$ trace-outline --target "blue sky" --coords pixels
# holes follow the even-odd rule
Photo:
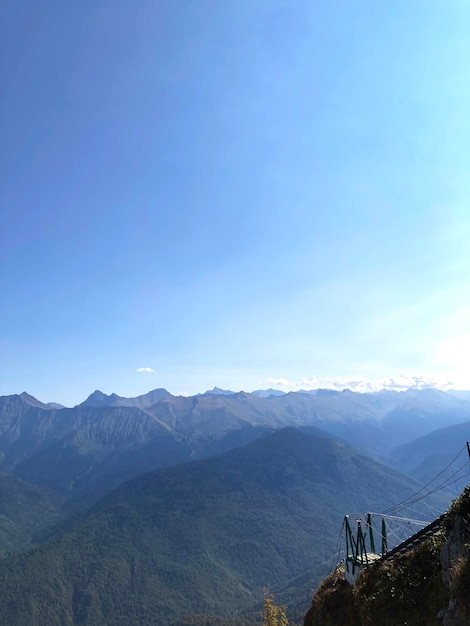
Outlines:
[[[195,393],[214,386],[249,390],[276,385],[284,389],[320,386],[396,384],[451,384],[468,389],[470,376],[470,3],[465,0],[334,1],[330,0],[100,0],[80,2],[18,0],[0,5],[1,137],[1,267],[0,394],[28,391],[43,400],[77,404],[95,389],[131,396],[162,386],[174,393]]]

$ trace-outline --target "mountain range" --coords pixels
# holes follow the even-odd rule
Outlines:
[[[463,391],[456,395],[432,389],[363,394],[346,391],[321,390],[285,394],[270,390],[249,393],[215,389],[193,397],[174,396],[162,388],[132,399],[97,391],[73,408],[43,402],[26,393],[0,397],[0,579],[9,602],[0,612],[0,624],[119,624],[118,614],[140,616],[136,624],[227,624],[245,611],[244,624],[258,623],[249,612],[259,613],[262,587],[268,586],[284,601],[301,608],[307,606],[313,586],[327,573],[344,512],[380,510],[402,500],[448,466],[470,438],[470,402]],[[449,486],[464,486],[470,473],[464,468]],[[434,505],[443,510],[451,495],[435,498]]]
[[[361,394],[348,391],[310,394],[300,392],[264,397],[246,393],[209,393],[191,397],[173,396],[162,388],[135,398],[125,398],[96,391],[82,403],[73,408],[58,408],[42,403],[26,393],[0,397],[0,470],[45,486],[57,488],[66,493],[84,489],[104,474],[113,485],[137,473],[186,460],[212,455],[255,439],[263,432],[289,426],[315,426],[350,442],[368,453],[385,458],[397,447],[439,429],[470,421],[470,401],[436,390],[411,390],[402,393],[387,391],[371,394]]]

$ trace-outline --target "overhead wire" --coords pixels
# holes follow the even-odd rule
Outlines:
[[[443,483],[434,488],[430,491],[408,502],[405,501],[399,505],[392,507],[383,513],[391,510],[392,511],[397,512],[414,504],[421,501],[426,498],[435,493],[461,480],[467,476],[470,476],[470,472],[466,473],[468,474],[463,474],[460,478],[454,479],[448,479]],[[459,473],[466,468],[466,465],[462,465],[458,470]],[[422,491],[422,489],[417,492],[416,495]]]
[[[383,512],[386,513],[395,509],[411,500],[429,486],[447,470],[451,467],[466,448],[464,445],[461,450],[457,454],[450,462],[447,466],[442,469],[434,478],[429,481],[424,485],[414,494],[405,499],[401,502],[394,506],[390,507]]]
[[[342,550],[343,532],[345,525],[345,521],[343,518],[343,523],[340,531],[332,561],[330,567],[330,571],[332,571],[336,566],[340,559],[339,558],[340,555]]]
[[[430,496],[444,489],[451,491],[455,485],[459,484],[466,479],[470,482],[470,465],[468,461],[456,468],[456,463],[463,451],[468,449],[470,456],[470,447],[466,444],[438,474],[424,485],[416,492],[395,505],[390,507],[381,513],[371,513],[373,529],[380,535],[382,530],[378,528],[377,516],[388,520],[390,522],[387,527],[387,535],[393,539],[394,546],[398,545],[414,534],[421,528],[425,528],[430,522],[414,519],[410,517],[402,517],[396,514],[405,509],[411,510],[419,505],[419,513],[421,517],[423,506],[431,511],[434,519],[438,519],[443,511],[425,501]],[[341,539],[345,524],[343,519],[343,523],[340,533],[340,537],[337,544],[336,559],[341,549]],[[363,523],[367,525],[365,513],[354,516]],[[436,481],[442,477],[450,469],[451,475],[446,476],[436,486]],[[404,535],[408,529],[407,537]],[[389,542],[389,551],[391,546]]]

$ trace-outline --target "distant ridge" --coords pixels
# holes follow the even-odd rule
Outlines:
[[[417,480],[424,483],[429,481],[451,463],[457,452],[464,447],[466,442],[470,440],[470,421],[436,430],[399,447],[392,451],[391,458],[401,470],[406,472]],[[453,489],[463,489],[468,479],[457,472],[457,478]],[[454,471],[459,470],[457,466],[454,466]]]
[[[90,406],[101,407],[105,406],[118,407],[134,407],[143,409],[148,408],[165,398],[173,396],[165,388],[160,388],[151,391],[146,394],[130,398],[120,396],[114,393],[107,395],[98,390],[94,392],[83,402],[78,406]]]
[[[271,389],[263,390],[256,390],[252,392],[252,394],[258,397],[266,398],[272,396],[280,396],[285,395],[285,392],[281,391],[282,390],[277,390],[270,388]]]
[[[133,475],[186,460],[216,455],[254,440],[267,432],[289,426],[318,428],[378,458],[386,458],[393,449],[440,428],[457,425],[470,420],[470,402],[438,390],[369,393],[363,394],[351,391],[306,393],[294,392],[263,396],[252,393],[219,393],[215,392],[192,397],[174,396],[164,389],[156,389],[136,398],[128,398],[96,391],[81,404],[71,408],[53,408],[26,394],[0,397],[0,471],[34,483],[58,490],[70,499],[90,502]],[[422,462],[417,448],[413,448],[417,458],[409,458],[408,468],[414,468]]]
[[[18,397],[22,399],[24,402],[30,406],[44,409],[51,408],[49,405],[42,402],[26,392],[22,392]]]
[[[215,386],[213,389],[209,390],[202,394],[196,394],[196,396],[207,395],[224,395],[226,396],[235,395],[238,393],[248,393],[254,396],[262,398],[267,398],[273,396],[280,396],[285,395],[284,391],[272,389],[273,388],[264,390],[265,389],[256,390],[249,392],[241,391],[237,392],[230,390],[225,390]]]
[[[229,390],[225,390],[215,386],[210,390],[208,390],[202,394],[197,394],[198,396],[201,395],[225,395],[230,396],[228,395],[233,395],[238,392],[236,392]]]

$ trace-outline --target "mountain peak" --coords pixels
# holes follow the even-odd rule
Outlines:
[[[229,390],[225,390],[220,388],[216,386],[214,386],[212,390],[210,390],[206,391],[203,395],[235,395],[236,392]]]
[[[337,390],[331,389],[319,388],[316,392],[315,396],[320,397],[335,396],[341,393]]]
[[[24,391],[20,395],[19,393],[19,397],[29,405],[41,408],[51,408],[47,406],[49,405],[43,403],[37,399],[33,396]]]
[[[285,395],[285,392],[277,389],[270,388],[268,389],[262,389],[251,392],[253,396],[254,395],[258,397],[264,398],[268,398],[271,396],[276,396],[274,397]]]
[[[163,399],[171,395],[166,389],[161,388],[150,391],[146,394],[130,398],[120,396],[115,393],[108,395],[105,394],[99,390],[95,390],[80,406],[93,406],[97,407],[110,406],[117,407],[115,406],[135,407],[144,409],[149,407]]]
[[[91,394],[90,394],[86,400],[81,405],[88,406],[102,406],[107,403],[107,402],[112,396],[105,395],[101,390],[96,390]]]

